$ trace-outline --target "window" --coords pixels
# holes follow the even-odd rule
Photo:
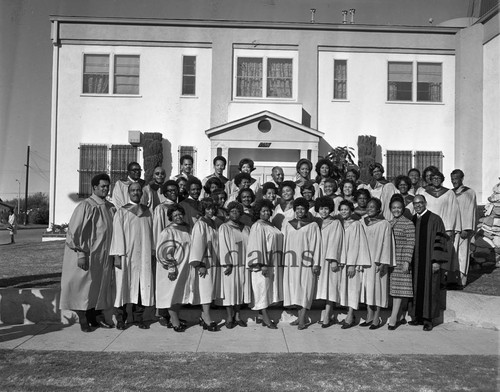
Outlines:
[[[438,167],[441,172],[442,168],[442,161],[443,155],[441,151],[416,151],[415,156],[415,165],[421,172],[427,167],[431,165]]]
[[[392,180],[399,175],[404,174],[405,176],[412,167],[412,151],[399,151],[389,150],[386,152],[387,164],[386,162],[387,174],[387,179]]]
[[[389,62],[388,69],[388,101],[412,101],[412,88],[413,74],[412,69],[413,65],[412,63],[398,62]]]
[[[261,98],[293,98],[293,58],[287,58],[249,57],[237,57],[236,86],[236,97]]]
[[[334,99],[344,100],[347,99],[347,60],[334,60]]]
[[[181,172],[180,167],[180,158],[185,155],[189,155],[193,157],[193,168],[192,175],[196,175],[196,161],[197,155],[196,157],[197,152],[196,148],[193,146],[179,146],[178,151],[178,165],[179,165],[178,169],[178,173],[180,173]]]
[[[139,95],[140,56],[136,55],[121,55],[99,54],[84,54],[83,79],[83,86],[82,90],[83,94],[96,94],[109,95],[112,91],[112,94]]]
[[[131,55],[116,55],[114,59],[115,60],[114,69],[114,94],[139,94],[139,56]]]
[[[111,145],[111,160],[110,175],[113,186],[118,180],[127,178],[128,174],[127,167],[130,162],[137,162],[137,148],[130,145]]]
[[[107,145],[81,144],[79,149],[80,149],[79,183],[79,189],[78,196],[81,198],[89,197],[92,193],[91,180],[97,173],[107,172],[108,166],[108,149]]]
[[[413,71],[415,63],[410,62],[388,62],[388,101],[442,102],[442,63],[436,63],[416,62],[416,68],[417,71],[415,75]],[[417,86],[415,91],[413,86]]]
[[[84,56],[83,93],[98,94],[108,94],[109,88],[109,55],[102,55],[86,54]]]
[[[182,95],[196,95],[196,56],[183,56],[183,64],[182,87]]]
[[[417,63],[417,101],[437,102],[441,102],[442,70],[442,64],[436,63]]]

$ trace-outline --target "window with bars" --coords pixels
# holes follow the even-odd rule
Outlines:
[[[419,169],[422,172],[427,167],[431,165],[438,167],[441,172],[442,170],[442,163],[443,155],[441,151],[415,151],[415,167]]]
[[[193,96],[196,94],[196,56],[183,56],[183,60],[182,91],[182,95],[186,95]]]
[[[236,82],[236,97],[261,98],[293,98],[293,58],[252,57],[237,57]]]
[[[336,99],[343,100],[347,99],[347,60],[334,60],[334,94],[333,98]]]
[[[105,95],[114,94],[135,95],[139,95],[140,65],[140,55],[134,55],[93,54],[84,54],[83,59],[83,85],[82,90],[83,94],[100,94]]]
[[[113,186],[118,180],[127,178],[128,173],[127,171],[127,167],[130,162],[137,162],[137,148],[130,145],[111,145],[110,175]]]
[[[405,176],[412,167],[413,156],[412,151],[405,150],[399,151],[391,150],[386,151],[386,157],[387,161],[386,166],[386,175],[388,180],[392,180],[398,176],[404,174]]]
[[[81,198],[89,197],[92,193],[91,180],[95,175],[108,171],[108,149],[107,145],[83,144],[79,146],[80,152],[79,179],[79,189],[78,196]]]
[[[193,168],[192,175],[196,176],[197,151],[195,147],[193,146],[179,146],[178,151],[178,171],[180,174],[181,170],[180,158],[185,155],[189,155],[193,157]]]

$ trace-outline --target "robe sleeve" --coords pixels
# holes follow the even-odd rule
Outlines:
[[[380,230],[377,247],[374,252],[370,252],[372,257],[372,261],[376,264],[385,264],[391,266],[395,266],[395,245],[394,238],[391,225],[387,220],[378,223],[379,227],[378,230]]]
[[[445,231],[445,227],[442,220],[439,216],[435,216],[436,219],[432,222],[431,236],[428,240],[433,241],[430,260],[434,263],[438,263],[443,264],[448,263],[449,259],[447,250],[448,248],[447,244],[449,239]]]
[[[394,185],[392,183],[388,183],[383,186],[380,198],[382,203],[382,211],[383,215],[386,220],[390,220],[392,218],[392,214],[390,210],[390,201],[392,196],[396,193],[396,189]]]
[[[310,223],[311,228],[309,232],[309,241],[308,239],[309,247],[305,250],[309,252],[308,256],[312,257],[313,261],[312,266],[320,266],[321,262],[321,231],[319,227],[316,223]],[[306,242],[307,244],[307,239]]]
[[[476,222],[477,204],[476,195],[473,190],[469,189],[462,195],[458,197],[460,201],[459,202],[461,216],[462,230],[467,230],[474,231],[475,229]]]
[[[346,231],[344,237],[341,260],[341,264],[349,266],[360,266],[371,267],[371,260],[365,231],[362,225],[359,221],[355,221]]]
[[[331,228],[327,232],[323,231],[322,232],[321,242],[322,241],[328,245],[322,248],[325,249],[325,254],[321,256],[326,260],[331,262],[332,261],[340,262],[341,258],[342,245],[343,241],[344,233],[341,224],[338,220],[336,220],[330,224]]]
[[[123,219],[123,214],[124,214],[123,210],[118,210],[114,217],[113,222],[113,233],[110,250],[110,256],[116,255],[121,256],[126,255],[125,234],[125,229]]]
[[[211,244],[208,238],[207,228],[205,224],[200,221],[197,221],[194,226],[191,235],[191,247],[190,252],[189,263],[194,267],[198,266],[202,261],[203,263],[208,255],[208,251],[207,247],[212,245]]]
[[[449,192],[448,199],[444,201],[446,203],[444,211],[441,217],[445,227],[445,231],[453,231],[458,232],[462,231],[461,226],[461,219],[459,206],[457,200],[455,193],[451,190],[447,191],[448,194]]]
[[[68,226],[68,230],[66,238],[66,245],[71,249],[78,253],[78,256],[82,256],[90,253],[91,246],[90,242],[92,237],[92,214],[93,207],[86,201],[82,201],[76,208],[72,215]]]
[[[118,180],[115,184],[114,189],[113,187],[112,201],[113,203],[116,207],[118,209],[122,207],[126,204],[128,203],[128,195],[125,190],[127,190],[120,180]]]
[[[247,247],[247,266],[249,269],[258,268],[263,265],[268,265],[269,261],[267,256],[268,254],[266,234],[265,228],[261,224],[257,223],[251,227]]]

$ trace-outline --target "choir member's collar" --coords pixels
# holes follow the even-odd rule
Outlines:
[[[149,210],[147,206],[140,204],[131,202],[127,204],[122,207],[132,213],[138,217],[140,217],[146,214]]]
[[[103,199],[99,197],[94,194],[93,194],[89,197],[92,198],[96,203],[96,204],[100,205],[105,203],[105,199]]]

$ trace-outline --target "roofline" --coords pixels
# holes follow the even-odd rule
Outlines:
[[[290,22],[244,21],[223,20],[185,19],[143,18],[103,17],[70,16],[50,15],[51,22],[82,24],[103,24],[126,25],[145,25],[168,26],[202,27],[225,28],[271,29],[296,30],[304,30],[357,31],[396,32],[417,33],[455,34],[462,29],[461,27],[433,26],[378,25],[368,24],[319,23]]]
[[[294,127],[312,135],[321,138],[324,136],[324,133],[315,129],[306,126],[270,111],[266,110],[220,125],[209,129],[205,131],[206,136],[210,137],[224,131],[224,129],[239,126],[257,119],[261,117],[269,117],[281,122],[288,124],[290,126]]]
[[[484,24],[496,15],[498,14],[499,10],[499,4],[497,3],[489,10],[478,19],[474,24],[480,24],[478,23]]]

